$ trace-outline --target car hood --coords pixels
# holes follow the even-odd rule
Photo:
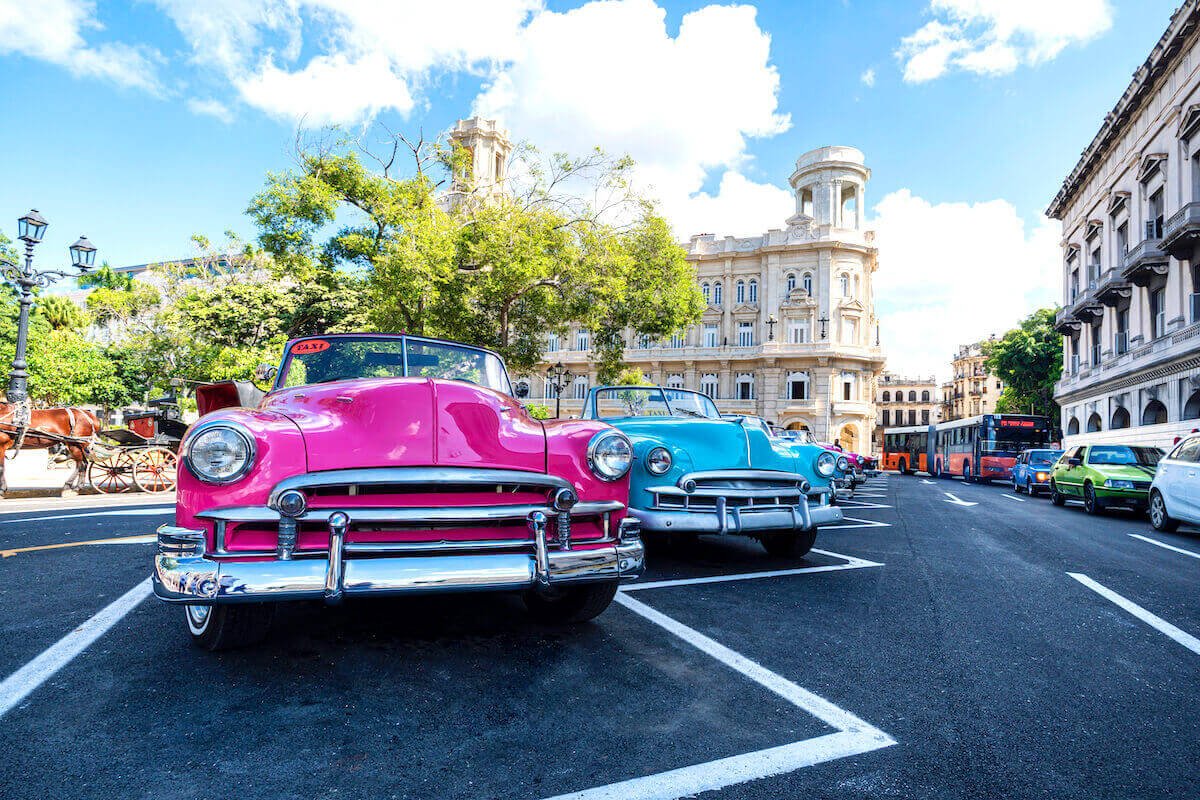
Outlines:
[[[391,378],[342,381],[279,390],[268,395],[259,407],[287,416],[302,431],[309,471],[362,467],[418,466],[468,466],[519,469],[541,472],[546,470],[546,440],[543,425],[529,418],[516,399],[470,383],[422,378]]]
[[[752,468],[795,471],[795,456],[774,446],[769,438],[757,428],[747,428],[735,420],[660,418],[647,417],[606,420],[627,435],[639,450],[639,442],[647,441],[664,444],[688,457],[691,470],[701,470]]]
[[[1089,467],[1106,478],[1146,481],[1152,480],[1155,474],[1155,468],[1147,466],[1119,465],[1091,464]]]

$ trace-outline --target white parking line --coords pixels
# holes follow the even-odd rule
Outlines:
[[[672,800],[793,771],[801,768],[890,746],[896,743],[890,736],[852,714],[674,619],[624,594],[617,594],[617,602],[827,724],[839,731],[799,742],[698,764],[555,797],[549,800]]]
[[[76,628],[24,666],[0,683],[0,716],[4,715],[77,656],[151,594],[151,582],[149,577]]]
[[[1139,534],[1128,534],[1132,537],[1158,546],[1165,549],[1169,550],[1195,558],[1200,559],[1200,553],[1177,547],[1171,545]]]
[[[1069,576],[1103,597],[1195,653],[1200,654],[1200,640],[1150,612],[1142,607],[1093,580],[1084,574],[1067,572]]]
[[[838,499],[839,506],[846,508],[875,509],[883,509],[892,508],[893,506],[884,504],[874,503],[857,499],[857,495],[855,499]]]
[[[1012,500],[1018,502],[1025,502],[1025,500],[1014,496],[1009,494],[1000,495],[1007,499]]]
[[[842,523],[821,526],[820,531],[841,530],[859,528],[891,527],[891,523],[887,523],[868,519],[844,516]]]
[[[665,580],[631,584],[620,587],[622,592],[628,592],[649,589],[698,584],[738,581],[787,576],[808,573],[828,572],[869,567],[880,567],[884,564],[814,548],[811,552],[846,560],[846,564],[828,565],[725,575]]]
[[[39,523],[44,521],[103,516],[140,516],[167,515],[174,514],[175,506],[173,505],[148,508],[139,508],[124,510],[105,511],[47,516],[30,517],[19,519],[10,519],[0,520],[0,525],[15,524],[24,524]]]

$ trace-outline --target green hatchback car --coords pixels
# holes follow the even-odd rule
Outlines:
[[[1053,505],[1062,506],[1069,499],[1082,500],[1085,511],[1091,514],[1101,513],[1107,508],[1115,506],[1143,510],[1147,507],[1149,490],[1158,462],[1163,454],[1158,448],[1126,445],[1091,445],[1070,448],[1058,459],[1053,468],[1050,481],[1050,498]]]

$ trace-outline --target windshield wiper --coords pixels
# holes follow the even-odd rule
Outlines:
[[[677,409],[672,409],[674,412],[697,418],[707,419],[707,416],[699,412],[690,409],[682,408],[675,408]]]

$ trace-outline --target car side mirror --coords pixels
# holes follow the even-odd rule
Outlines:
[[[1081,465],[1082,463],[1081,459],[1077,457],[1072,457],[1067,460],[1068,465],[1071,467],[1076,467]]]
[[[514,388],[514,394],[519,400],[528,397],[530,391],[528,385],[519,382]]]
[[[256,381],[264,383],[270,382],[274,378],[278,371],[277,367],[273,365],[265,363],[261,363],[254,369],[254,377]]]

